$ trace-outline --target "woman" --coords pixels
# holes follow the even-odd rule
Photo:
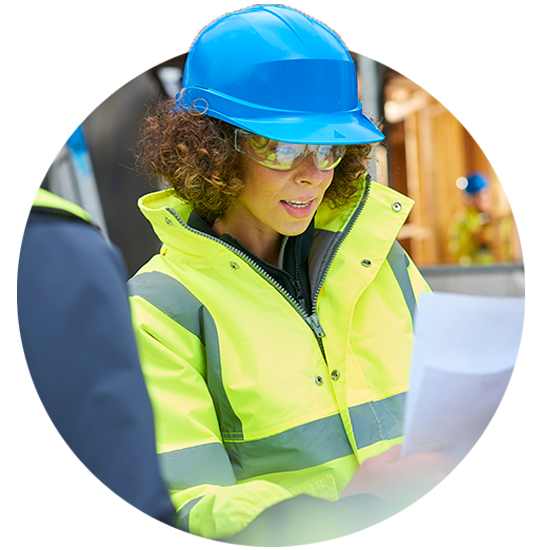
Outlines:
[[[392,497],[394,473],[406,487],[403,471],[415,470],[430,487],[442,478],[447,463],[431,456],[398,459],[416,296],[429,288],[395,239],[411,208],[413,201],[373,182],[365,175],[371,146],[385,137],[363,113],[358,99],[355,65],[340,39],[321,24],[289,8],[261,5],[226,16],[202,31],[188,55],[180,94],[175,102],[164,102],[146,118],[136,152],[140,168],[167,181],[169,188],[143,197],[138,204],[164,245],[131,281],[130,288],[143,369],[154,408],[158,450],[163,473],[178,513],[176,525],[192,533],[215,539],[235,536],[272,507],[303,494],[330,502],[354,494],[370,493],[398,505]]]

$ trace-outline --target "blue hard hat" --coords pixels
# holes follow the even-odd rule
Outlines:
[[[480,191],[488,186],[488,182],[486,176],[480,173],[473,173],[466,178],[468,182],[464,190],[469,194],[474,194]]]
[[[207,27],[197,38],[188,54],[182,81],[182,90],[177,97],[176,109],[188,109],[193,106],[200,111],[254,133],[282,142],[320,144],[356,144],[379,142],[385,137],[363,112],[358,96],[356,67],[350,54],[340,39],[324,25],[290,8],[270,5],[258,5],[223,17]]]

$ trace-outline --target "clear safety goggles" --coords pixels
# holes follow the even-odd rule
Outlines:
[[[262,165],[275,170],[291,170],[298,166],[308,154],[313,153],[319,170],[326,171],[334,169],[342,159],[346,151],[346,145],[321,145],[293,144],[274,140],[240,129],[235,129],[235,149]]]
[[[86,66],[89,75],[103,67],[109,58],[115,48],[116,38],[114,34],[89,21],[68,8],[63,7],[58,4],[37,4],[37,5],[69,23],[74,27],[90,36],[90,39],[85,41],[79,45],[77,53],[78,57]]]

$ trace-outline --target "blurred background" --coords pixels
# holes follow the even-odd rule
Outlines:
[[[498,178],[484,154],[464,127],[442,104],[406,77],[371,59],[352,53],[357,66],[360,98],[366,114],[381,124],[386,140],[376,147],[370,170],[372,178],[414,199],[416,204],[397,239],[416,263],[433,290],[489,296],[524,296],[524,270],[518,233],[509,203]],[[137,198],[155,189],[136,174],[130,149],[135,143],[139,125],[151,101],[160,96],[173,96],[178,92],[186,53],[156,66],[129,82],[113,94],[88,116],[69,139],[49,169],[42,186],[84,207],[123,253],[131,276],[160,248],[160,243],[137,207]]]

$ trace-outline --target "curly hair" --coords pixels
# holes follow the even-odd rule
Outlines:
[[[210,223],[222,218],[243,187],[239,154],[234,147],[234,126],[226,122],[209,116],[198,110],[174,110],[176,100],[161,98],[150,107],[140,127],[136,145],[132,151],[134,155],[138,172],[150,180],[160,178],[173,188],[179,197],[190,204],[200,216]],[[359,189],[362,176],[366,174],[372,148],[370,144],[347,146],[345,155],[334,171],[333,181],[325,193],[322,203],[332,208],[338,208],[351,202]]]

